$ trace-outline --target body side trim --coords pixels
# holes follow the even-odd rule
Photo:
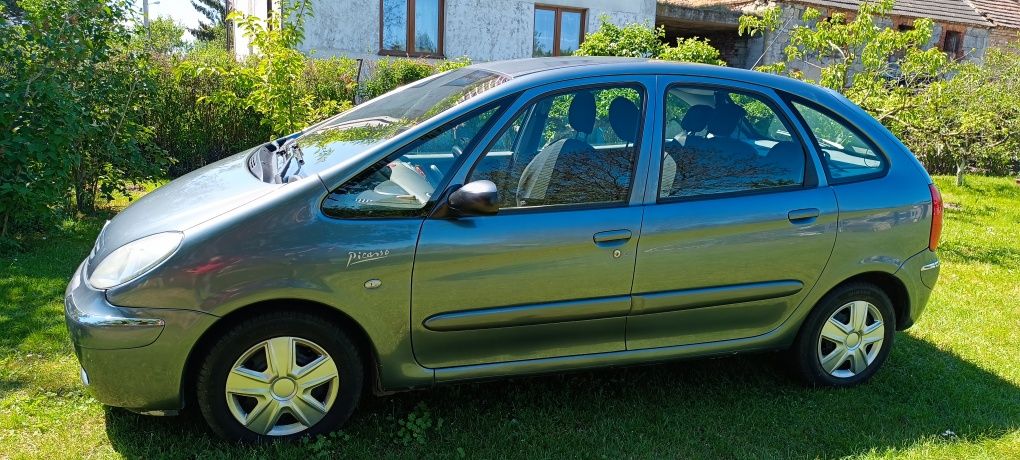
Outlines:
[[[639,294],[634,294],[634,310],[633,314],[638,315],[692,309],[783,297],[795,294],[801,291],[804,286],[800,281],[790,280],[773,281],[681,290]]]
[[[426,319],[422,324],[428,329],[434,331],[459,331],[544,324],[625,316],[630,311],[631,305],[630,296],[614,296],[603,298],[492,308],[437,314]]]

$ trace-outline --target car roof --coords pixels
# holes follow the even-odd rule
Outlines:
[[[528,75],[528,80],[540,80],[547,76],[550,81],[593,76],[631,74],[700,76],[752,83],[798,94],[824,92],[830,92],[824,88],[787,77],[756,71],[713,65],[660,60],[645,58],[571,56],[522,59],[488,62],[471,65],[470,68],[497,73],[514,80]]]

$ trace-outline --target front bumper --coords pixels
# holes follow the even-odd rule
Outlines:
[[[112,306],[106,299],[105,292],[93,289],[85,282],[82,264],[75,273],[65,293],[65,319],[77,357],[83,369],[82,380],[100,402],[113,406],[123,407],[138,411],[172,411],[182,408],[181,385],[188,356],[200,336],[216,320],[215,316],[198,311],[163,308],[128,308]]]

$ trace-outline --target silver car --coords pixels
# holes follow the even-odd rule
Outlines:
[[[809,385],[851,386],[871,378],[888,356],[896,332],[911,326],[922,312],[940,273],[936,252],[942,221],[942,201],[928,174],[904,145],[870,116],[835,92],[774,75],[726,68],[635,59],[549,58],[478,64],[410,84],[302,131],[194,171],[145,196],[110,221],[66,289],[66,318],[86,384],[101,402],[147,414],[171,415],[186,407],[199,409],[216,434],[251,441],[324,433],[346,422],[366,388],[380,393],[461,381],[765,350],[787,350],[791,365]]]

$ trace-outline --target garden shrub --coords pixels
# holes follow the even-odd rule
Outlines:
[[[376,62],[370,76],[363,83],[360,95],[366,100],[376,97],[396,88],[437,73],[437,69],[426,61],[417,59],[397,58],[399,59],[383,59]]]

